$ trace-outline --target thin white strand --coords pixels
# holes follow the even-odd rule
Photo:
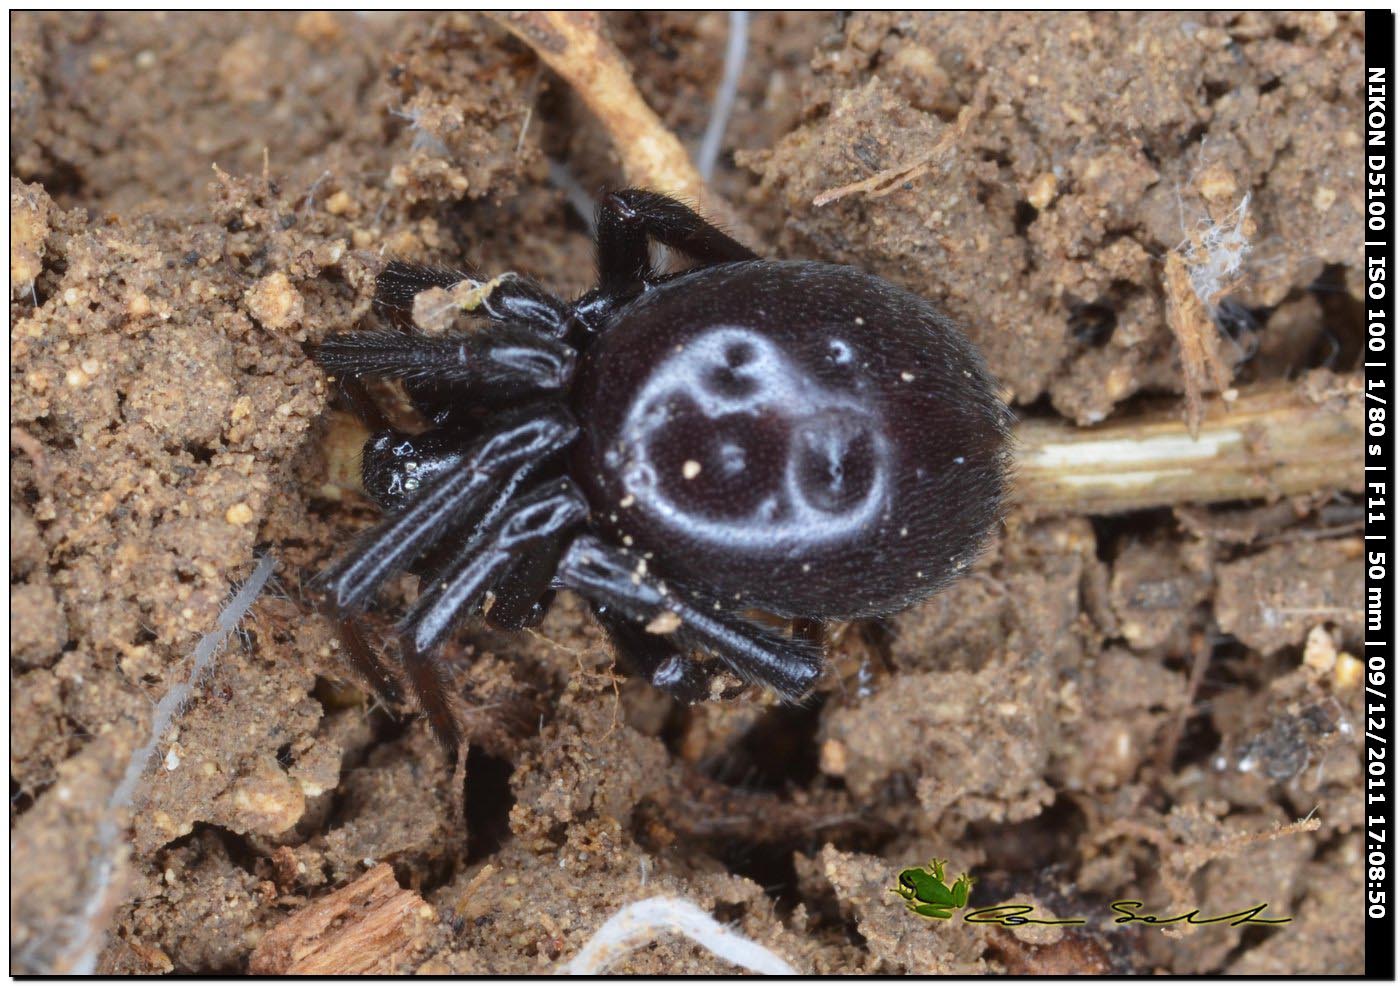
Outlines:
[[[595,235],[597,227],[596,212],[596,204],[593,198],[577,179],[565,164],[552,158],[547,158],[549,180],[557,188],[564,192],[569,203],[588,228],[590,236]]]
[[[747,53],[748,41],[749,15],[748,11],[729,11],[729,32],[721,81],[715,93],[710,117],[696,157],[697,171],[708,183],[712,178],[735,102]]]
[[[80,949],[73,960],[71,970],[74,974],[88,975],[94,972],[106,929],[101,915],[108,909],[112,882],[121,862],[119,847],[122,829],[117,822],[117,814],[130,809],[148,763],[167,729],[187,704],[195,686],[211,665],[219,648],[238,626],[272,574],[276,560],[269,554],[261,559],[248,580],[238,591],[219,615],[216,628],[202,637],[195,647],[190,673],[186,680],[173,686],[156,705],[147,742],[132,753],[121,781],[111,795],[97,827],[97,853],[93,865],[90,894],[78,919],[76,948]]]
[[[679,898],[658,897],[634,902],[624,907],[602,925],[576,956],[558,969],[558,973],[572,975],[598,975],[629,952],[648,944],[667,933],[684,935],[725,961],[754,973],[772,975],[798,975],[797,970],[785,960],[770,950],[724,926],[696,905]]]

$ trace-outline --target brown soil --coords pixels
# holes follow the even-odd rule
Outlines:
[[[99,944],[97,968],[115,972],[275,970],[343,954],[364,969],[449,973],[545,971],[573,954],[622,902],[655,894],[682,895],[806,969],[827,972],[1121,971],[1356,974],[1364,954],[1355,904],[1362,879],[1359,743],[1360,509],[1352,476],[1306,497],[1095,516],[1040,516],[1020,506],[972,576],[884,624],[838,628],[830,677],[807,706],[779,708],[755,694],[686,710],[613,673],[611,656],[575,600],[563,599],[536,635],[464,630],[443,655],[469,714],[464,813],[450,764],[417,718],[368,699],[301,587],[375,513],[344,476],[343,429],[310,354],[319,339],[362,321],[382,256],[527,272],[566,294],[588,287],[591,245],[547,166],[563,160],[587,189],[617,182],[618,160],[576,99],[498,28],[470,16],[14,14],[12,19],[11,166],[11,965],[17,973],[71,968]],[[1252,253],[1221,317],[1236,387],[1358,366],[1361,19],[1345,15],[758,15],[717,189],[750,220],[766,252],[851,263],[937,299],[966,323],[1023,415],[1091,424],[1184,389],[1166,312],[1162,259],[1209,222],[1226,223],[1247,192]],[[617,14],[608,23],[646,98],[689,147],[699,142],[724,46],[725,16]],[[976,875],[975,904],[1027,900],[1056,915],[1093,914],[1089,929],[1049,933],[920,921],[888,891],[898,871],[937,855]],[[162,695],[188,676],[194,646],[265,551],[279,559],[277,577],[159,745],[129,817],[108,802]],[[1229,910],[1262,902],[1295,920],[1279,929],[1132,930],[1108,924],[1107,902],[1127,895],[1169,909]],[[881,195],[856,192],[814,207],[818,195],[917,160],[979,98],[952,151]],[[699,947],[666,938],[616,966],[634,973],[733,971]],[[95,876],[103,820],[129,826],[129,857],[105,892]],[[383,632],[413,584],[403,579],[372,626]],[[369,955],[337,938],[347,921],[383,950]],[[1269,837],[1310,812],[1319,824]]]

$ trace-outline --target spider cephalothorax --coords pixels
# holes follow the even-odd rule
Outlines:
[[[423,576],[419,598],[401,622],[403,673],[439,735],[454,746],[458,731],[431,653],[461,619],[476,612],[503,629],[538,623],[558,587],[587,598],[627,666],[685,702],[707,697],[713,674],[689,654],[703,650],[739,677],[795,701],[810,690],[823,668],[820,647],[743,618],[747,609],[816,621],[891,613],[935,591],[969,565],[999,513],[1006,483],[1010,415],[976,351],[953,323],[925,300],[854,269],[819,263],[764,261],[674,199],[631,189],[606,196],[598,211],[598,286],[570,305],[512,274],[481,284],[460,273],[392,262],[379,277],[376,303],[394,328],[333,337],[319,351],[318,360],[343,382],[369,377],[400,379],[430,428],[415,435],[391,429],[363,399],[362,412],[379,429],[364,445],[363,485],[391,515],[318,579],[351,642],[351,655],[378,690],[397,695],[399,676],[359,640],[350,621],[393,573],[408,568]],[[428,335],[413,324],[414,300],[430,288],[488,322],[470,333]],[[648,260],[652,238],[697,264],[678,274],[658,274]]]

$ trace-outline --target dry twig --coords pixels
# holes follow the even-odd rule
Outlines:
[[[387,974],[403,971],[403,961],[421,939],[425,924],[435,919],[435,911],[416,893],[400,888],[388,863],[380,863],[350,884],[297,911],[263,937],[249,959],[249,971],[256,975],[322,975]]]
[[[1221,352],[1220,333],[1215,320],[1218,305],[1239,278],[1245,255],[1249,252],[1248,235],[1253,229],[1248,212],[1250,197],[1246,194],[1227,222],[1206,221],[1166,257],[1164,272],[1167,323],[1178,341],[1187,405],[1185,418],[1193,436],[1197,435],[1203,416],[1202,396],[1208,389],[1223,393],[1229,386],[1234,371]]]
[[[1090,429],[1049,422],[1025,422],[1018,428],[1017,495],[1023,505],[1039,513],[1102,514],[1183,503],[1262,499],[1360,487],[1364,427],[1360,377],[1317,374],[1304,383],[1272,383],[1241,390],[1232,404],[1209,409],[1194,439],[1174,408]]]
[[[1159,873],[1170,899],[1169,906],[1176,914],[1192,909],[1194,894],[1190,881],[1197,871],[1214,860],[1236,854],[1252,846],[1294,835],[1317,831],[1322,823],[1310,813],[1308,817],[1260,831],[1243,831],[1222,835],[1209,841],[1189,842],[1181,832],[1175,831],[1166,818],[1144,821],[1122,818],[1104,825],[1090,836],[1091,843],[1097,847],[1122,836],[1148,843],[1157,850],[1160,864]],[[1200,927],[1188,925],[1163,930],[1168,937],[1180,937]]]
[[[633,85],[631,68],[617,48],[602,34],[602,17],[595,11],[525,11],[487,15],[530,46],[550,68],[565,80],[576,92],[607,131],[619,155],[628,182],[682,199],[730,228],[741,239],[752,239],[751,233],[724,201],[711,193],[681,142],[669,131]]]

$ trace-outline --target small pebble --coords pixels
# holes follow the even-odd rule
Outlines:
[[[334,215],[344,215],[350,212],[354,207],[354,201],[344,190],[333,193],[326,201],[326,210]]]
[[[653,618],[645,627],[647,632],[660,635],[672,633],[682,625],[682,620],[675,612],[668,610]]]
[[[848,765],[848,759],[846,747],[838,740],[829,739],[820,746],[819,765],[822,772],[832,776],[841,776],[846,773]]]

